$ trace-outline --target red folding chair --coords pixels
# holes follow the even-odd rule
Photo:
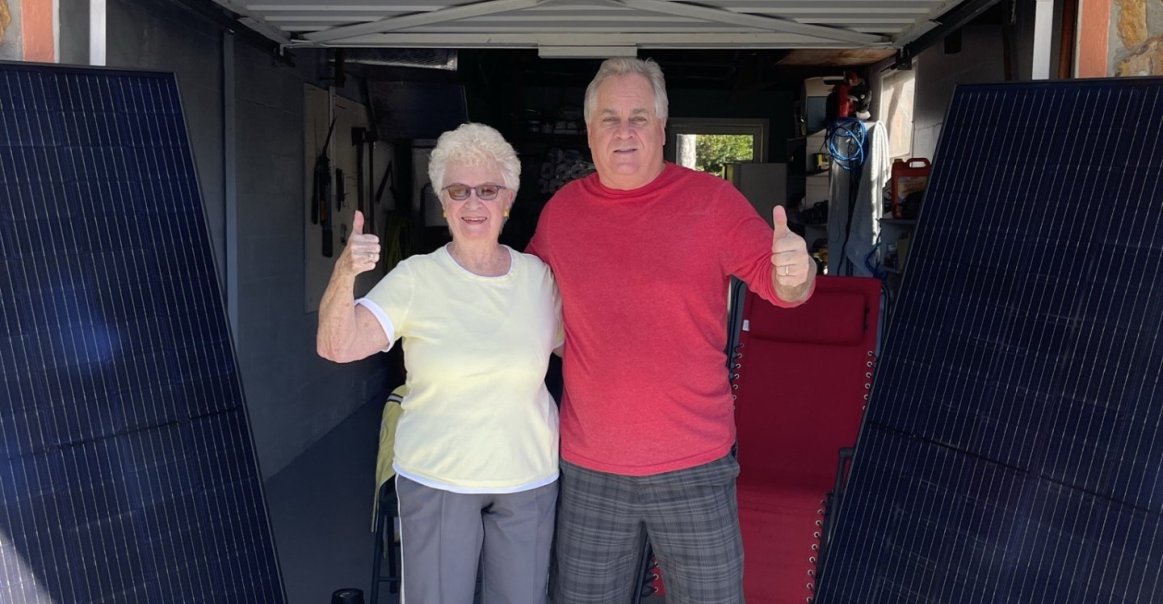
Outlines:
[[[841,451],[854,446],[871,382],[877,340],[881,284],[876,279],[820,276],[812,300],[794,309],[779,309],[748,292],[745,302],[742,328],[731,374],[736,397],[737,453],[741,469],[738,485],[738,498],[745,553],[745,592],[749,604],[798,604],[812,601],[826,541],[826,520],[837,512],[846,470]]]
[[[741,469],[737,485],[740,519],[745,551],[745,595],[749,604],[796,604],[813,601],[816,580],[824,565],[830,519],[839,513],[846,473],[871,385],[879,324],[881,283],[876,279],[820,276],[812,300],[794,309],[778,309],[736,284],[732,290],[733,299],[743,296],[742,305],[732,305],[729,369],[736,400],[737,454]],[[640,565],[641,580],[636,599],[665,595],[665,585],[647,543]]]

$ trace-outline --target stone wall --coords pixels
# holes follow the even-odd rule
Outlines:
[[[1109,48],[1110,74],[1117,76],[1163,75],[1163,0],[1116,0],[1112,6],[1111,31]]]

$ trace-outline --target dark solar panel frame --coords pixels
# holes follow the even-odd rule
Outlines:
[[[172,74],[14,63],[0,65],[0,356],[0,602],[285,602],[284,595],[233,348],[211,256],[207,226],[176,81]]]
[[[821,604],[1018,602],[1083,603],[1163,601],[1163,388],[1163,148],[1159,128],[1163,114],[1163,78],[1126,79],[959,86],[948,110],[906,275],[885,342],[841,513],[817,599]]]

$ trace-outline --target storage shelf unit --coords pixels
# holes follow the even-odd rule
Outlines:
[[[789,207],[802,213],[809,210],[818,203],[829,201],[831,184],[830,175],[830,157],[823,160],[825,168],[821,169],[817,154],[826,153],[825,143],[826,131],[822,130],[810,135],[787,139],[787,159],[788,163],[787,196]],[[827,222],[813,220],[806,222],[799,220],[798,225],[803,228],[803,234],[810,252],[826,266]]]

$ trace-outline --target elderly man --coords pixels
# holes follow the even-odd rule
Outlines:
[[[528,250],[552,267],[562,295],[566,336],[563,360],[565,389],[560,418],[562,467],[558,523],[556,601],[560,604],[624,604],[631,599],[637,579],[637,561],[644,539],[651,541],[665,577],[668,603],[742,603],[742,548],[735,495],[738,466],[730,453],[735,439],[732,398],[725,371],[726,297],[730,275],[735,275],[766,300],[781,306],[795,306],[810,297],[816,275],[802,238],[789,231],[783,207],[774,208],[774,232],[735,189],[722,179],[663,162],[667,99],[662,70],[650,60],[611,59],[604,62],[586,91],[585,116],[596,173],[567,185],[547,204]]]

